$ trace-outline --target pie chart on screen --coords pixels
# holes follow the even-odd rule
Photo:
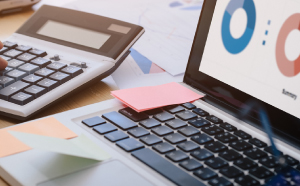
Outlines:
[[[296,76],[300,71],[300,56],[295,60],[294,61],[290,61],[287,57],[285,51],[285,44],[287,39],[289,35],[292,31],[297,30],[300,32],[300,13],[296,13],[298,14],[294,14],[287,19],[281,28],[280,32],[278,36],[276,47],[276,58],[278,67],[280,71],[284,76],[291,77]]]

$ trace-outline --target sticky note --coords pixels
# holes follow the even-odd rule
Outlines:
[[[70,139],[78,136],[77,135],[77,134],[73,132],[53,117],[50,117],[38,120],[26,123],[27,124],[18,125],[0,130],[0,158],[3,157],[21,152],[32,149],[30,147],[19,140],[10,134],[8,131],[15,131],[28,133],[47,136],[65,139]]]
[[[22,142],[28,146],[32,148],[47,151],[53,152],[66,155],[95,160],[100,161],[106,160],[106,159],[110,158],[110,155],[104,151],[96,144],[84,135],[80,135],[79,137],[68,140],[59,138],[46,136],[27,133],[13,131],[9,131],[9,133]]]
[[[138,112],[139,112],[169,105],[186,103],[187,102],[191,102],[201,98],[202,96],[177,83],[173,82],[167,84],[155,86],[142,87],[112,91],[111,94],[116,98],[123,102],[125,104]]]

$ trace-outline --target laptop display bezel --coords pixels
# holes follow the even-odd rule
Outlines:
[[[204,73],[199,70],[205,46],[217,0],[204,0],[202,10],[196,31],[189,59],[184,78],[184,82],[206,94],[204,100],[214,104],[215,106],[236,117],[240,116],[242,110],[250,106],[249,103],[255,103],[263,107],[267,112],[273,129],[277,137],[290,143],[295,146],[300,147],[300,119],[268,104],[246,93],[239,90]],[[257,116],[257,111],[254,107],[251,113],[241,119],[256,127],[261,128],[260,122]]]

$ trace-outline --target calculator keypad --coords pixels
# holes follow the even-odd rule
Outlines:
[[[52,62],[51,60],[44,58],[47,54],[47,52],[43,50],[30,47],[32,46],[19,45],[16,43],[8,41],[3,42],[4,46],[0,51],[0,57],[8,61],[8,65],[5,69],[0,71],[0,99],[1,99],[20,105],[24,105],[50,91],[77,76],[83,72],[83,70],[77,66],[69,65],[59,62]]]

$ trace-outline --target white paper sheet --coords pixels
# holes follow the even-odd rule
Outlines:
[[[168,72],[174,76],[176,75],[183,74],[185,70],[198,21],[203,0],[123,0],[81,0],[68,3],[65,7],[87,12],[125,21],[145,27],[146,32],[133,47],[137,50]]]

